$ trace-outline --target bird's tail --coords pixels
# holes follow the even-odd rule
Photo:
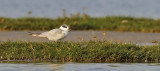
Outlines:
[[[34,36],[39,36],[41,34],[39,33],[35,33],[29,32],[28,31],[29,35]]]

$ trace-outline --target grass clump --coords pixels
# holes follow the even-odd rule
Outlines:
[[[106,41],[102,42],[88,41],[90,42],[83,42],[79,43],[73,42],[4,42],[0,44],[0,54],[1,60],[32,60],[36,61],[55,60],[66,62],[107,62],[147,62],[145,61],[158,62],[160,59],[160,49],[159,45],[155,46],[137,46],[133,44],[115,43]]]
[[[5,18],[1,17],[0,20],[0,30],[50,30],[54,28],[58,28],[60,25],[65,24],[69,25],[70,26],[72,30],[102,30],[119,31],[123,31],[140,32],[160,32],[160,27],[159,29],[160,23],[160,19],[156,20],[148,18],[137,18],[131,17],[119,16],[115,16],[97,17],[90,17],[86,15],[82,16],[76,16],[72,15],[71,17],[65,17],[53,19],[49,18],[38,18],[34,17],[18,18]]]

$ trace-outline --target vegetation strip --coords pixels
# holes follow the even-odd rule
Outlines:
[[[9,42],[1,42],[0,45],[0,60],[26,60],[41,61],[50,60],[48,61],[56,60],[64,62],[68,61],[71,62],[148,62],[146,61],[153,62],[159,62],[160,58],[160,47],[159,45],[153,46],[137,46],[133,44],[119,43],[110,42],[106,41],[101,42],[95,41],[91,41],[78,43],[72,42],[24,42],[20,41],[14,42],[7,41]]]
[[[86,15],[81,16],[77,15],[73,15],[70,17],[66,17],[54,19],[48,18],[38,18],[34,17],[18,18],[7,18],[1,17],[0,20],[0,30],[50,30],[54,28],[58,28],[60,25],[65,24],[69,25],[70,26],[72,30],[102,30],[119,31],[123,31],[140,32],[160,32],[160,27],[159,29],[160,23],[160,19],[156,20],[149,18],[136,18],[132,17],[118,16],[112,16],[100,17],[94,18],[96,17],[90,17]]]

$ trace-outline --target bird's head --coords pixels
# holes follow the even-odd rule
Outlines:
[[[68,26],[66,24],[62,24],[64,25],[60,26],[60,29],[64,31],[69,31],[70,30]]]

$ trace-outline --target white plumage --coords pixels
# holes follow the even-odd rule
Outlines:
[[[47,32],[39,33],[41,34],[31,33],[30,35],[38,37],[41,37],[48,38],[48,40],[57,41],[61,39],[66,38],[64,37],[68,35],[69,27],[68,26],[64,24],[64,26],[63,24],[60,28],[51,30]]]

